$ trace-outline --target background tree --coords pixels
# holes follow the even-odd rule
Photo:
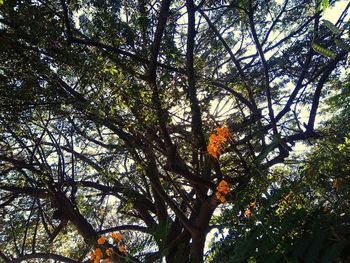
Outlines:
[[[272,185],[265,180],[274,165],[285,162],[296,142],[322,136],[314,127],[320,103],[333,88],[328,82],[339,77],[349,50],[347,33],[349,28],[346,17],[350,5],[340,12],[337,23],[321,22],[322,12],[329,1],[306,1],[286,0],[282,3],[271,1],[153,1],[26,1],[7,0],[0,6],[1,68],[1,92],[0,185],[1,205],[0,256],[7,262],[19,262],[26,259],[51,259],[64,262],[84,262],[90,249],[101,248],[104,258],[111,256],[113,261],[155,262],[165,258],[167,262],[202,262],[206,235],[215,225],[212,221],[214,211],[220,206],[218,195],[224,195],[234,212],[243,201],[254,202],[249,195],[255,182],[266,182],[260,186],[267,189]],[[100,235],[106,236],[116,231],[123,231],[123,241],[98,239]],[[231,133],[224,138],[221,133],[227,127]],[[213,149],[216,154],[208,154],[208,140]],[[227,190],[223,182],[229,183],[231,194]],[[128,252],[124,253],[123,242],[127,244]],[[105,253],[112,246],[114,253]],[[309,109],[306,119],[301,116]]]

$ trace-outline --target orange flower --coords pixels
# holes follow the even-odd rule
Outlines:
[[[119,245],[118,248],[121,253],[126,253],[126,249],[125,245]]]
[[[248,207],[245,211],[244,215],[246,218],[250,218],[252,213],[251,212],[251,211]]]
[[[101,236],[97,241],[99,245],[103,245],[105,243],[106,239],[104,236]]]
[[[218,152],[217,148],[216,148],[212,145],[209,144],[207,147],[207,150],[209,154],[215,158],[218,158]]]
[[[114,233],[114,231],[111,235],[112,238],[115,239],[119,240],[119,241],[123,239],[123,237],[121,233],[120,232]]]
[[[223,203],[227,202],[226,201],[226,195],[230,194],[229,193],[229,187],[228,183],[224,180],[221,180],[218,185],[217,188],[217,192],[215,194],[216,198]]]
[[[103,254],[101,249],[100,248],[96,248],[95,251],[95,253],[96,259],[97,257],[102,258]]]
[[[219,136],[220,137],[224,138],[224,140],[228,139],[230,135],[230,132],[228,128],[226,127],[219,128],[221,127],[217,128],[216,130]]]
[[[107,256],[111,256],[113,253],[114,252],[112,247],[108,248],[107,247],[106,251],[105,251]]]
[[[90,260],[93,261],[94,261],[95,257],[96,257],[94,252],[92,250],[89,255]]]
[[[207,148],[208,153],[215,158],[219,158],[218,157],[223,149],[223,145],[230,137],[230,132],[228,128],[227,127],[223,127],[221,128],[217,128],[216,131],[217,134],[211,134],[209,138],[209,142]]]
[[[101,258],[103,257],[102,250],[100,248],[96,248],[94,252],[94,259],[90,259],[94,261],[94,263],[100,263]]]
[[[104,263],[111,263],[111,260],[108,258],[104,260]]]
[[[218,192],[215,193],[217,199],[221,202],[224,203],[226,202],[226,198],[225,197],[222,193]]]
[[[224,193],[226,196],[229,192],[229,187],[228,183],[224,180],[221,180],[217,188],[217,191]]]

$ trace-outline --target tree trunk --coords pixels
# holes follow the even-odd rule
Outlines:
[[[191,236],[189,232],[187,231],[180,232],[183,230],[180,228],[176,228],[177,224],[173,224],[172,228],[172,232],[168,237],[168,254],[166,257],[166,262],[169,263],[189,263],[190,248],[190,244]]]
[[[199,229],[196,233],[196,234],[192,236],[192,241],[190,253],[190,263],[201,263],[203,262],[204,248],[206,237],[207,232],[206,229]]]
[[[213,213],[219,202],[214,198],[216,197],[212,197],[206,202],[201,205],[201,208],[196,220],[196,229],[192,235],[192,241],[190,253],[190,263],[199,263],[203,262],[204,248],[206,237],[209,227],[209,223]]]
[[[168,254],[166,258],[166,262],[169,263],[189,263],[189,262],[190,249],[189,240],[186,242],[181,243]]]

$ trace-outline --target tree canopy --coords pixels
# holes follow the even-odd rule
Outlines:
[[[349,85],[347,54],[350,50],[349,2],[337,11],[337,20],[333,22],[323,19],[324,12],[340,1],[302,0],[265,1],[259,0],[208,1],[134,0],[127,1],[69,0],[2,0],[0,7],[0,258],[5,262],[141,262],[212,262],[295,262],[302,259],[306,262],[346,260],[349,243],[350,182]],[[222,237],[211,245],[206,256],[204,249],[208,232],[214,228]],[[294,151],[301,142],[308,155]]]

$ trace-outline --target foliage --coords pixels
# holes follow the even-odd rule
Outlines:
[[[330,119],[324,123],[319,132],[321,138],[315,141],[311,152],[306,156],[297,156],[293,158],[303,158],[303,162],[297,164],[281,167],[276,167],[269,173],[262,175],[263,181],[253,182],[250,189],[245,189],[245,194],[250,193],[247,198],[241,198],[232,210],[227,210],[218,221],[221,223],[221,229],[230,231],[214,244],[208,256],[208,262],[273,262],[346,262],[350,259],[348,253],[350,233],[349,217],[350,211],[349,201],[350,193],[350,177],[349,102],[349,76],[344,80],[335,82],[332,87],[340,87],[333,96],[328,99],[325,111],[332,114]],[[243,213],[243,207],[249,207],[250,200],[254,200],[254,209],[250,209],[251,213]]]
[[[346,81],[341,80],[346,68],[349,45],[347,16],[349,4],[342,10],[336,23],[322,21],[323,11],[336,1],[220,1],[146,1],[142,0],[122,1],[70,0],[32,1],[6,0],[0,2],[0,221],[0,258],[6,262],[37,261],[76,262],[104,261],[124,262],[203,262],[207,234],[212,227],[230,227],[229,235],[212,247],[212,260],[259,261],[266,256],[271,260],[330,258],[342,257],[348,243],[347,231],[348,199],[348,132],[341,123],[347,121],[349,89],[341,88]],[[298,160],[293,153],[293,147],[298,142],[317,143],[303,165],[289,165]],[[333,121],[340,126],[322,125],[317,118],[323,117],[324,102],[339,106]],[[112,233],[122,233],[123,239],[116,241]],[[342,134],[340,142],[335,135],[339,128]]]

